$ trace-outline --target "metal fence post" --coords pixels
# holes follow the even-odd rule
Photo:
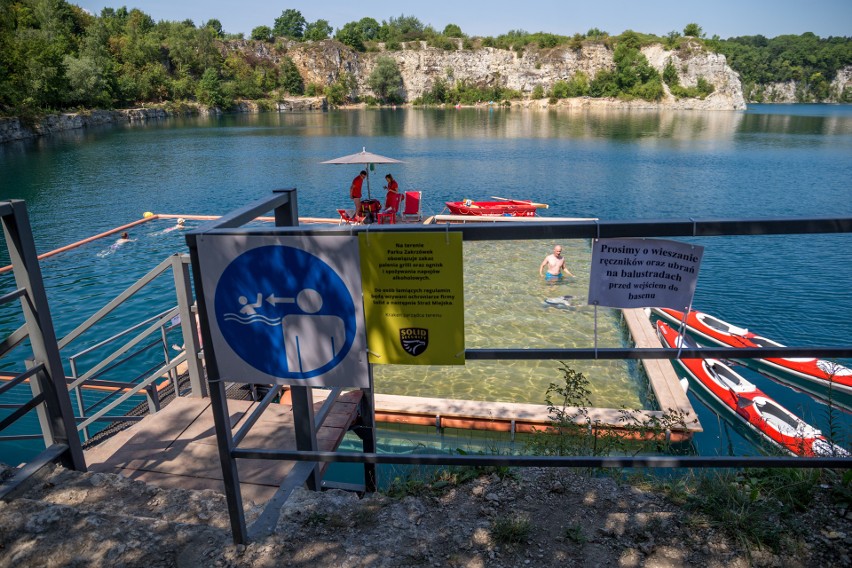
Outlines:
[[[25,203],[21,200],[11,200],[12,215],[2,217],[3,229],[18,288],[26,290],[21,302],[35,361],[44,363],[44,369],[36,374],[30,382],[34,394],[45,393],[45,419],[43,423],[43,433],[47,447],[56,442],[67,445],[68,449],[60,454],[60,461],[68,468],[85,471],[86,467],[53,325]]]
[[[291,385],[290,389],[294,421],[295,440],[297,449],[301,451],[314,451],[318,449],[314,416],[312,387]],[[295,187],[286,189],[273,190],[273,193],[289,193],[289,200],[284,204],[274,208],[275,227],[295,227],[299,225],[298,216],[297,196]],[[317,491],[320,487],[319,463],[314,463],[311,472],[306,481],[308,488]]]
[[[201,346],[199,336],[200,326],[197,320],[197,315],[193,313],[191,305],[192,291],[190,277],[190,266],[185,263],[180,255],[174,255],[172,259],[172,268],[179,311],[185,352],[187,356],[187,367],[191,388],[191,396],[196,397],[204,397],[208,395],[207,386],[203,379],[202,367],[198,356],[201,351]],[[177,397],[177,384],[174,392]]]
[[[234,544],[244,544],[248,540],[248,535],[243,508],[239,474],[236,461],[232,454],[234,443],[228,411],[225,385],[219,374],[209,326],[206,320],[206,310],[196,237],[193,233],[185,236],[190,252],[192,276],[196,286],[199,323],[205,351],[206,374],[216,437],[219,459],[223,475],[223,482]]]

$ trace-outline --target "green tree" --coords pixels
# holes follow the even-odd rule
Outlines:
[[[668,33],[665,39],[664,44],[667,49],[671,50],[677,47],[678,41],[681,37],[680,31],[673,30]]]
[[[325,95],[330,105],[338,106],[345,103],[349,100],[351,91],[354,83],[354,78],[344,72],[340,74],[335,82],[325,88]]]
[[[280,68],[280,86],[287,92],[292,95],[300,95],[304,94],[304,81],[293,59],[288,56],[284,56]]]
[[[339,29],[335,35],[335,39],[357,51],[365,51],[364,40],[363,34],[359,25],[357,22],[349,22]]]
[[[326,19],[318,19],[317,21],[307,24],[305,28],[304,37],[305,40],[319,41],[324,40],[329,38],[333,32],[333,28]]]
[[[685,36],[698,38],[703,37],[703,31],[701,27],[696,23],[690,23],[685,26],[683,31],[683,35]]]
[[[358,25],[360,29],[364,41],[370,41],[378,39],[381,28],[379,22],[374,19],[369,17],[365,17],[358,21]]]
[[[382,101],[386,101],[390,99],[396,100],[398,97],[398,92],[402,84],[402,77],[397,64],[393,59],[386,57],[379,57],[376,61],[376,65],[369,77],[367,83],[373,91]]]
[[[222,95],[226,94],[232,98],[244,98],[253,99],[260,98],[264,93],[262,82],[258,82],[258,78],[255,73],[256,69],[248,59],[238,52],[232,52],[227,56],[222,67],[220,89]],[[211,77],[207,77],[208,85],[212,85],[213,81]]]
[[[263,41],[270,42],[273,38],[273,30],[268,26],[262,25],[254,28],[251,33],[251,40]]]
[[[221,22],[217,19],[210,19],[201,27],[212,29],[217,37],[222,38],[225,34]]]
[[[66,55],[64,59],[66,74],[70,87],[66,104],[105,108],[112,106],[111,86],[106,66],[91,56],[76,57],[71,55]]]
[[[226,106],[226,102],[218,72],[214,69],[208,67],[204,72],[198,84],[196,96],[200,103],[210,107],[222,107]]]
[[[595,27],[588,30],[585,35],[590,40],[599,41],[609,37],[608,33],[599,29]]]
[[[306,21],[299,10],[291,9],[287,9],[282,12],[281,16],[275,19],[273,29],[274,36],[293,38],[291,39],[299,39],[303,38]]]
[[[446,25],[442,33],[446,37],[460,38],[465,37],[461,29],[458,25],[450,23]]]
[[[383,25],[380,39],[387,41],[393,37],[401,41],[412,41],[422,39],[425,29],[424,24],[417,18],[413,16],[406,16],[403,14],[396,18],[390,18],[385,25]]]

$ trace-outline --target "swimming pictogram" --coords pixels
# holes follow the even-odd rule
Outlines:
[[[355,304],[347,287],[338,274],[321,259],[299,248],[276,245],[251,249],[241,254],[228,264],[218,281],[215,294],[215,309],[220,330],[229,347],[249,365],[272,376],[289,379],[311,378],[331,370],[341,362],[351,348],[356,334]]]

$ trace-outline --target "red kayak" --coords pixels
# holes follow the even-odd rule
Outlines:
[[[497,216],[530,217],[535,216],[537,207],[534,203],[521,200],[491,201],[475,201],[468,199],[462,201],[446,202],[446,206],[452,214],[456,215],[477,216]]]
[[[737,361],[755,368],[790,386],[832,403],[848,411],[852,411],[852,369],[831,361],[813,358],[766,358],[764,359],[745,359]],[[699,340],[719,346],[741,348],[784,347],[784,345],[756,334],[746,329],[728,323],[720,319],[696,310],[692,310],[687,314],[686,321],[687,331]],[[673,325],[680,326],[684,316],[683,312],[667,308],[652,308],[652,312]]]
[[[820,431],[793,414],[724,363],[717,359],[683,359],[679,360],[696,384],[707,394],[720,404],[710,406],[719,408],[739,420],[777,446],[796,455],[808,457],[821,456],[841,457],[850,455],[847,451],[827,440]],[[686,337],[679,337],[678,333],[663,321],[656,321],[657,332],[665,346],[672,348],[696,348],[696,344]]]

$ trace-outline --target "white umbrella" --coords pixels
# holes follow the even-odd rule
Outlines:
[[[368,166],[370,164],[386,164],[403,163],[402,161],[368,152],[363,147],[361,152],[321,162],[323,164],[332,164],[341,165],[339,164],[351,165],[355,164]],[[369,167],[367,167],[367,183],[368,199],[371,198],[370,192],[369,171]]]

